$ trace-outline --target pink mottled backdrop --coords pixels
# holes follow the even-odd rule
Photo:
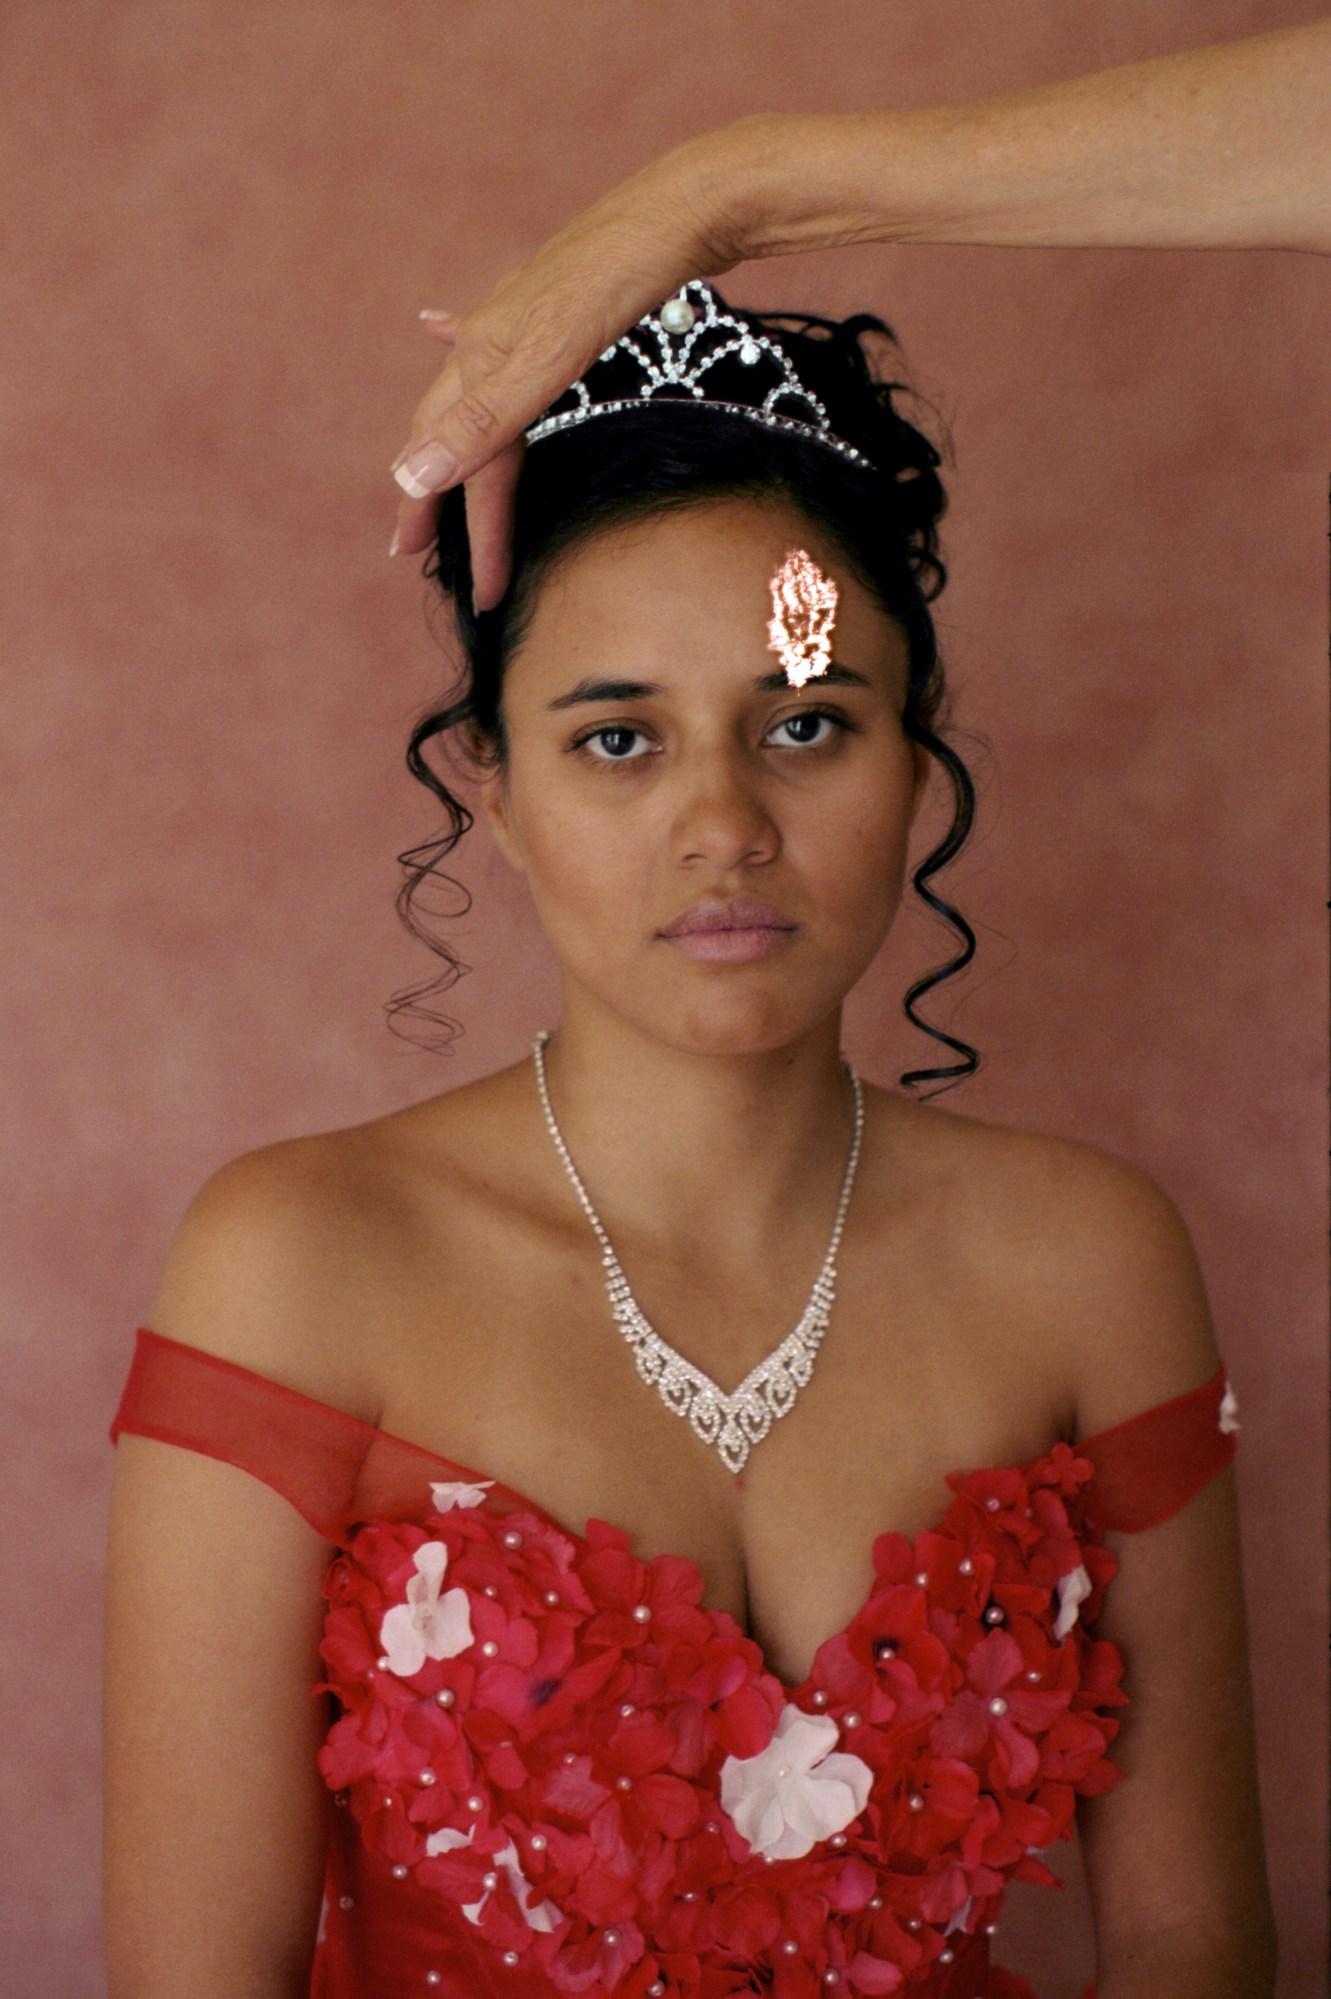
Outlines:
[[[390,462],[437,355],[414,320],[423,303],[463,308],[580,206],[676,139],[756,109],[867,109],[978,96],[1313,17],[1297,0],[931,1],[710,0],[304,0],[288,5],[10,0],[0,24],[4,518],[5,1113],[4,1684],[4,1989],[90,1999],[102,1991],[97,1918],[99,1613],[110,1416],[168,1237],[196,1185],[226,1157],[282,1135],[354,1122],[514,1059],[553,1010],[554,980],[515,881],[472,835],[458,866],[477,896],[460,944],[476,970],[450,997],[469,1030],[452,1065],[405,1047],[383,1026],[382,1001],[430,965],[393,916],[394,854],[436,824],[399,762],[410,719],[443,677],[413,566],[389,567]],[[983,789],[980,832],[950,884],[981,938],[956,1027],[985,1052],[986,1071],[946,1101],[977,1114],[1073,1134],[1133,1158],[1175,1195],[1195,1234],[1244,1417],[1240,1467],[1269,1846],[1283,1934],[1282,1999],[1323,1992],[1325,1487],[1326,675],[1331,263],[1304,254],[872,247],[743,268],[724,282],[738,302],[882,312],[953,425],[956,451],[940,629]],[[851,1055],[881,1082],[936,1051],[897,1022],[907,978],[949,948],[948,932],[908,918],[852,1003]],[[1010,1953],[1049,1999],[1079,1991],[1090,1943],[1075,1854],[1065,1895],[1018,1891]]]

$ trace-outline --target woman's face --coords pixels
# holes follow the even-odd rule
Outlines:
[[[908,675],[906,640],[812,523],[778,503],[730,499],[605,532],[568,555],[545,577],[526,641],[510,663],[502,696],[509,760],[483,784],[480,804],[507,859],[524,874],[543,928],[560,962],[569,1006],[591,1004],[684,1052],[751,1053],[788,1045],[833,1013],[876,955],[901,900],[910,824],[927,782],[929,757],[900,728]],[[792,687],[768,641],[773,579],[790,550],[803,548],[838,587],[830,672]],[[777,926],[717,940],[664,935],[697,904],[740,898],[771,904]]]

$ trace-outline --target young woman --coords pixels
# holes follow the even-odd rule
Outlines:
[[[436,738],[467,749],[489,831],[528,887],[562,975],[563,1015],[528,1059],[368,1124],[266,1147],[222,1168],[191,1204],[151,1304],[117,1420],[107,1659],[107,1928],[112,1999],[427,1999],[427,1994],[824,1995],[1015,1999],[1031,1988],[994,1961],[1006,1884],[1053,1879],[1041,1856],[1077,1822],[1095,1901],[1098,1999],[1257,1999],[1271,1990],[1273,1949],[1257,1801],[1233,1475],[1236,1417],[1192,1244],[1174,1203],[1138,1169],[1092,1146],[979,1120],[909,1091],[968,1073],[976,1051],[930,1027],[958,1059],[879,1088],[853,1075],[840,1053],[842,1006],[894,925],[914,822],[935,767],[951,791],[952,826],[911,879],[969,937],[929,878],[965,839],[974,794],[951,744],[929,604],[941,586],[939,454],[870,364],[883,321],[744,314],[695,281],[615,342],[527,438],[502,603],[474,613],[462,492],[440,505],[433,571],[454,612],[466,666],[454,697],[417,727],[409,759],[451,811],[449,835],[408,861],[414,888],[470,822],[426,757]],[[418,1015],[455,965],[399,1004]]]

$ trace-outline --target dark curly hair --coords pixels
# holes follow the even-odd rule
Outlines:
[[[505,671],[530,625],[542,579],[566,551],[609,527],[728,497],[772,499],[792,505],[826,532],[864,586],[905,632],[910,680],[901,724],[906,735],[926,747],[948,775],[955,801],[951,825],[910,877],[918,894],[963,940],[957,955],[917,980],[904,996],[904,1011],[914,1025],[961,1054],[955,1065],[904,1072],[902,1086],[938,1081],[937,1095],[976,1071],[981,1061],[974,1047],[921,1017],[914,1004],[925,992],[964,969],[975,953],[975,935],[961,914],[928,883],[959,852],[973,825],[976,792],[964,760],[944,737],[946,690],[930,606],[948,576],[938,548],[937,524],[947,505],[938,449],[895,405],[892,397],[917,391],[873,372],[861,338],[871,333],[898,347],[894,331],[877,316],[861,312],[839,322],[808,313],[757,313],[727,304],[727,312],[782,344],[804,382],[824,404],[832,429],[873,461],[865,467],[796,432],[772,430],[745,417],[656,394],[636,410],[557,431],[529,449],[518,484],[510,586],[498,607],[474,614],[463,488],[445,494],[425,573],[450,604],[465,663],[444,704],[430,706],[412,730],[406,753],[407,769],[441,801],[449,820],[447,832],[397,856],[405,876],[395,902],[406,927],[447,963],[437,977],[394,994],[385,1006],[394,1032],[399,1016],[429,1020],[447,1032],[421,1044],[449,1052],[461,1026],[424,1004],[471,968],[419,917],[425,884],[442,881],[461,894],[454,918],[472,907],[467,889],[438,866],[473,823],[473,815],[426,762],[425,747],[455,728],[472,769],[501,769],[508,752],[501,702]],[[746,382],[729,389],[709,371],[708,394],[752,402]]]

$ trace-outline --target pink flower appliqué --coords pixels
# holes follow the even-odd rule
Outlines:
[[[774,1860],[799,1858],[818,1842],[844,1829],[867,1806],[873,1771],[858,1755],[833,1750],[840,1733],[832,1717],[807,1714],[794,1704],[785,1703],[767,1747],[747,1759],[727,1756],[720,1770],[720,1803],[751,1848]]]
[[[1053,1637],[1061,1643],[1078,1620],[1080,1604],[1091,1595],[1093,1588],[1092,1580],[1084,1563],[1058,1578],[1057,1589],[1059,1607],[1053,1627]]]
[[[533,1908],[528,1906],[527,1897],[531,1886],[522,1871],[518,1851],[511,1838],[493,1856],[495,1872],[503,1868],[512,1891],[533,1930],[550,1931],[562,1920],[562,1913],[552,1901],[545,1899]],[[427,1856],[471,1845],[471,1834],[443,1826],[430,1835],[426,1843]],[[485,1903],[490,1892],[489,1888],[476,1902],[461,1905],[463,1915],[474,1924],[480,1924]]]
[[[473,1642],[468,1595],[464,1588],[452,1588],[441,1597],[440,1590],[449,1555],[443,1542],[427,1541],[417,1549],[413,1559],[417,1574],[407,1582],[406,1603],[392,1606],[383,1616],[379,1637],[388,1669],[399,1677],[409,1677],[419,1672],[427,1658],[436,1660],[456,1656]]]
[[[454,1508],[471,1508],[483,1503],[486,1490],[495,1483],[491,1478],[477,1482],[458,1481],[432,1482],[430,1486],[435,1513],[442,1514]]]

